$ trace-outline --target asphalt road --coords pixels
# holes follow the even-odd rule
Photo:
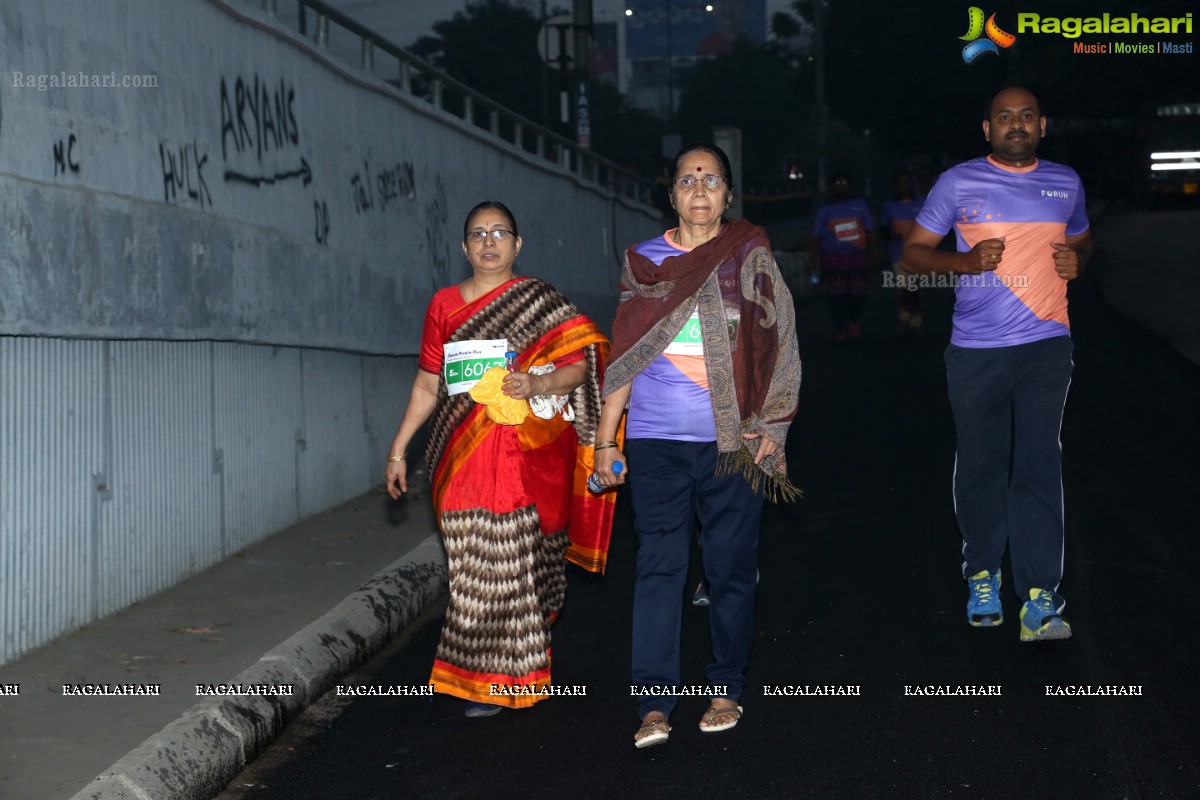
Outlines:
[[[1185,615],[1195,608],[1194,572],[1200,551],[1200,369],[1105,305],[1092,278],[1085,276],[1070,288],[1077,363],[1063,427],[1068,552],[1062,589],[1075,636],[1069,641],[1033,645],[1018,643],[1017,598],[1005,585],[1006,623],[995,629],[969,628],[950,490],[954,437],[941,357],[948,334],[950,292],[925,292],[929,323],[923,338],[891,336],[891,295],[872,296],[868,338],[834,347],[820,300],[798,302],[805,373],[800,414],[788,444],[793,476],[807,494],[798,504],[768,508],[764,518],[756,641],[742,723],[727,733],[702,736],[696,727],[705,699],[682,698],[669,744],[639,752],[631,744],[637,720],[627,684],[634,542],[627,504],[621,501],[608,576],[597,581],[572,573],[565,612],[554,630],[555,684],[587,686],[587,696],[553,698],[533,708],[479,720],[463,719],[461,702],[446,697],[326,699],[229,787],[222,800],[368,800],[405,797],[471,798],[730,797],[777,798],[1188,798],[1200,796],[1196,725],[1198,646]],[[377,685],[412,685],[426,682],[440,622],[435,613],[352,679]],[[684,682],[702,684],[708,644],[706,610],[685,606]],[[858,696],[765,697],[766,685],[857,686]],[[1046,686],[1138,686],[1134,696],[1047,696]],[[1000,696],[920,696],[907,687],[999,685]]]

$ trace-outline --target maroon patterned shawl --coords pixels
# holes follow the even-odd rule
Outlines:
[[[780,274],[764,230],[740,219],[724,224],[715,239],[656,265],[632,249],[627,252],[622,274],[621,297],[613,328],[613,350],[605,373],[604,395],[628,383],[665,350],[698,306],[705,360],[715,418],[719,453],[718,473],[740,472],[772,501],[794,499],[800,492],[788,479],[784,448],[788,428],[797,411],[801,372],[792,299]],[[776,454],[756,466],[753,462],[759,441],[743,439],[743,433],[755,433],[781,444]]]

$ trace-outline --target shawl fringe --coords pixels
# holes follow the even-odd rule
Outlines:
[[[761,495],[768,501],[774,503],[791,502],[803,497],[803,491],[792,483],[786,474],[768,472],[754,462],[754,454],[745,448],[736,451],[719,453],[715,472],[717,476],[740,474],[747,482],[755,493]]]

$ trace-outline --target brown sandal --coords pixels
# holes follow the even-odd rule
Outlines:
[[[635,747],[640,749],[666,743],[669,738],[670,727],[666,717],[662,712],[649,712],[643,720],[641,726],[635,734]]]
[[[726,698],[714,698],[709,707],[702,717],[699,726],[702,733],[715,733],[731,729],[737,725],[743,712],[743,707]]]

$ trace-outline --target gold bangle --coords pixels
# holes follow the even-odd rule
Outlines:
[[[599,441],[595,443],[595,447],[600,448],[601,446],[610,447],[615,447],[619,446],[619,443],[615,441]]]
[[[596,445],[593,450],[597,451],[603,449],[611,449],[619,446],[615,443],[602,443]]]
[[[387,457],[387,461],[392,463],[396,462],[400,462],[406,460],[406,454],[402,454],[398,455],[392,456],[391,455]]]

